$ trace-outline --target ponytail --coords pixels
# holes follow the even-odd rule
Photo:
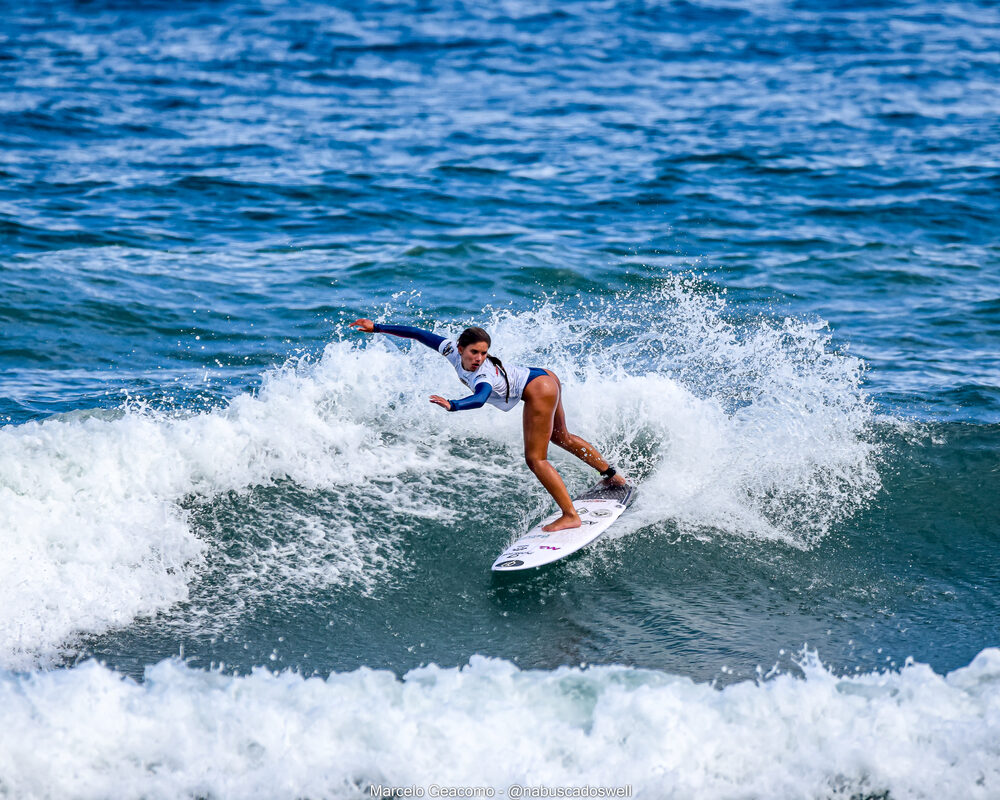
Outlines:
[[[506,395],[505,402],[509,402],[510,386],[509,378],[503,365],[500,359],[491,355],[487,355],[488,360],[498,369],[505,379],[506,385]]]
[[[479,327],[469,327],[462,332],[457,341],[457,345],[463,348],[475,343],[482,342],[486,343],[488,347],[492,344],[489,334],[483,329]],[[487,355],[488,359],[503,376],[506,383],[506,397],[505,402],[509,402],[510,390],[510,382],[506,371],[500,359],[491,355]]]

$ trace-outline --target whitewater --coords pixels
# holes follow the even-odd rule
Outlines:
[[[502,797],[509,786],[629,786],[636,798],[724,798],[995,797],[1000,789],[1000,650],[988,649],[967,666],[942,676],[917,663],[898,670],[839,678],[826,670],[813,653],[803,653],[801,676],[777,675],[718,688],[666,673],[622,667],[563,667],[553,671],[521,670],[508,661],[475,657],[464,668],[421,667],[401,677],[369,668],[322,678],[258,669],[246,677],[191,669],[172,659],[148,668],[141,685],[93,662],[67,670],[26,677],[0,672],[4,725],[0,732],[0,788],[9,797],[280,797],[371,798],[371,787],[491,787]]]

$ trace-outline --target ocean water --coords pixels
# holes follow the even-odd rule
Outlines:
[[[375,786],[454,787],[628,787],[635,798],[1000,798],[1000,8],[994,3],[787,0],[533,3],[53,2],[0,3],[0,798],[362,798]],[[493,584],[488,568],[502,547],[553,508],[523,462],[520,415],[491,409],[446,415],[426,398],[463,393],[449,365],[421,345],[347,329],[360,316],[453,334],[472,323],[487,327],[504,362],[550,367],[562,377],[568,422],[640,484],[640,498],[609,536],[558,568],[510,585]],[[573,491],[593,483],[594,472],[560,451],[551,456]]]

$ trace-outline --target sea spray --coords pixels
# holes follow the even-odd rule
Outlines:
[[[631,527],[669,521],[687,532],[717,532],[779,540],[798,547],[814,545],[837,523],[864,509],[881,488],[875,407],[863,389],[865,367],[862,360],[832,346],[830,329],[821,321],[740,313],[729,308],[725,293],[698,276],[677,274],[648,289],[620,293],[611,298],[546,303],[532,312],[494,312],[490,321],[498,351],[516,362],[541,361],[559,371],[565,387],[564,400],[570,424],[601,441],[604,451],[644,483]]]
[[[7,550],[0,590],[0,664],[18,668],[55,659],[78,633],[99,633],[186,601],[191,625],[215,624],[257,602],[344,584],[366,592],[407,568],[397,545],[417,524],[451,521],[472,495],[520,506],[525,523],[550,502],[523,467],[520,416],[491,410],[444,414],[426,400],[434,392],[457,397],[463,392],[448,365],[431,350],[392,338],[339,331],[317,359],[298,357],[264,375],[259,393],[239,395],[217,408],[184,414],[127,406],[120,415],[77,415],[0,429],[0,512]],[[438,333],[455,333],[469,322],[480,322],[494,334],[494,350],[508,362],[552,368],[562,377],[567,422],[643,485],[639,501],[622,532],[672,525],[696,534],[762,538],[808,548],[878,492],[877,449],[868,435],[875,414],[861,387],[862,363],[831,348],[828,330],[819,322],[759,317],[740,322],[727,308],[724,297],[693,278],[675,278],[648,289],[601,300],[546,301],[527,311],[485,309],[476,318],[437,321]],[[572,486],[583,486],[595,477],[583,464],[552,447],[551,455]],[[219,596],[240,599],[228,609],[206,605]],[[521,475],[519,496],[511,497],[510,475]]]

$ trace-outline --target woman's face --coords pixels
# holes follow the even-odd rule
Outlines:
[[[478,369],[485,360],[488,352],[488,345],[485,341],[473,343],[464,347],[457,347],[461,358],[463,368],[469,371],[474,371]]]

